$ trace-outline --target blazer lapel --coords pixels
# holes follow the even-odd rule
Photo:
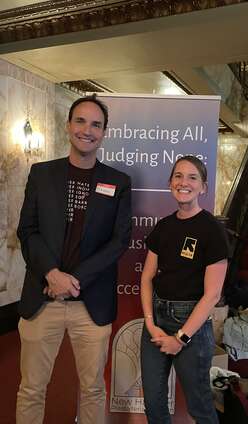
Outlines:
[[[56,222],[56,226],[60,234],[57,234],[57,237],[61,238],[61,246],[63,243],[66,225],[66,220],[67,198],[67,189],[68,167],[68,158],[64,158],[54,163],[54,167],[52,170],[52,180],[51,184],[53,189],[54,197],[53,201],[56,202],[55,207],[55,211],[57,211]]]

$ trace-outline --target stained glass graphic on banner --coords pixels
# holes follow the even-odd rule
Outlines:
[[[112,344],[112,356],[111,379],[110,410],[112,412],[121,412],[144,413],[144,403],[141,379],[140,360],[140,342],[144,319],[137,319],[128,322],[123,326],[119,330],[116,334]],[[173,367],[171,370],[169,381],[169,405],[170,413],[173,414],[175,405],[175,372]]]

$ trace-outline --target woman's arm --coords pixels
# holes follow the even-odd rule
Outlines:
[[[227,268],[227,260],[225,259],[212,264],[207,266],[206,269],[204,279],[204,294],[195,307],[188,319],[182,327],[182,331],[186,334],[191,337],[202,325],[208,318],[211,313],[213,308],[218,302],[220,298],[225,277]]]
[[[154,253],[148,249],[148,253],[145,262],[141,278],[141,299],[143,311],[145,319],[145,321],[147,316],[153,324],[153,315],[152,296],[153,292],[152,281],[153,278],[156,274],[158,266],[158,256]]]
[[[174,354],[178,353],[182,348],[182,344],[173,336],[169,336],[159,327],[154,324],[152,298],[153,293],[152,278],[156,275],[158,266],[158,257],[156,254],[149,250],[147,256],[144,267],[141,279],[141,298],[145,321],[146,327],[149,332],[151,336],[151,341],[155,343],[159,347],[161,351],[169,353]],[[163,349],[163,342],[168,348]]]
[[[183,333],[190,337],[197,331],[208,318],[214,306],[216,305],[220,298],[223,285],[227,268],[227,261],[226,259],[207,266],[206,269],[204,279],[204,294],[197,304],[187,320],[181,329]],[[153,341],[159,346],[161,351],[173,354],[176,354],[180,349],[177,352],[177,344],[175,344],[175,340],[180,341],[174,336],[168,336],[164,337],[156,337]],[[183,343],[181,343],[181,348],[183,347]]]
[[[152,339],[153,338],[164,336],[167,334],[163,330],[154,324],[153,313],[153,305],[152,301],[153,293],[152,278],[156,275],[158,266],[158,256],[154,253],[148,249],[148,252],[144,266],[141,279],[141,299],[144,316],[145,322],[147,329],[151,335]]]

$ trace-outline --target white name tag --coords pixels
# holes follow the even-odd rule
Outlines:
[[[96,192],[102,194],[109,196],[114,196],[116,188],[116,186],[114,185],[102,183],[98,183],[96,187]]]

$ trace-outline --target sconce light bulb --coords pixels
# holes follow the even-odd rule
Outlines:
[[[31,137],[33,132],[29,119],[27,119],[24,126],[24,134],[26,138]]]

